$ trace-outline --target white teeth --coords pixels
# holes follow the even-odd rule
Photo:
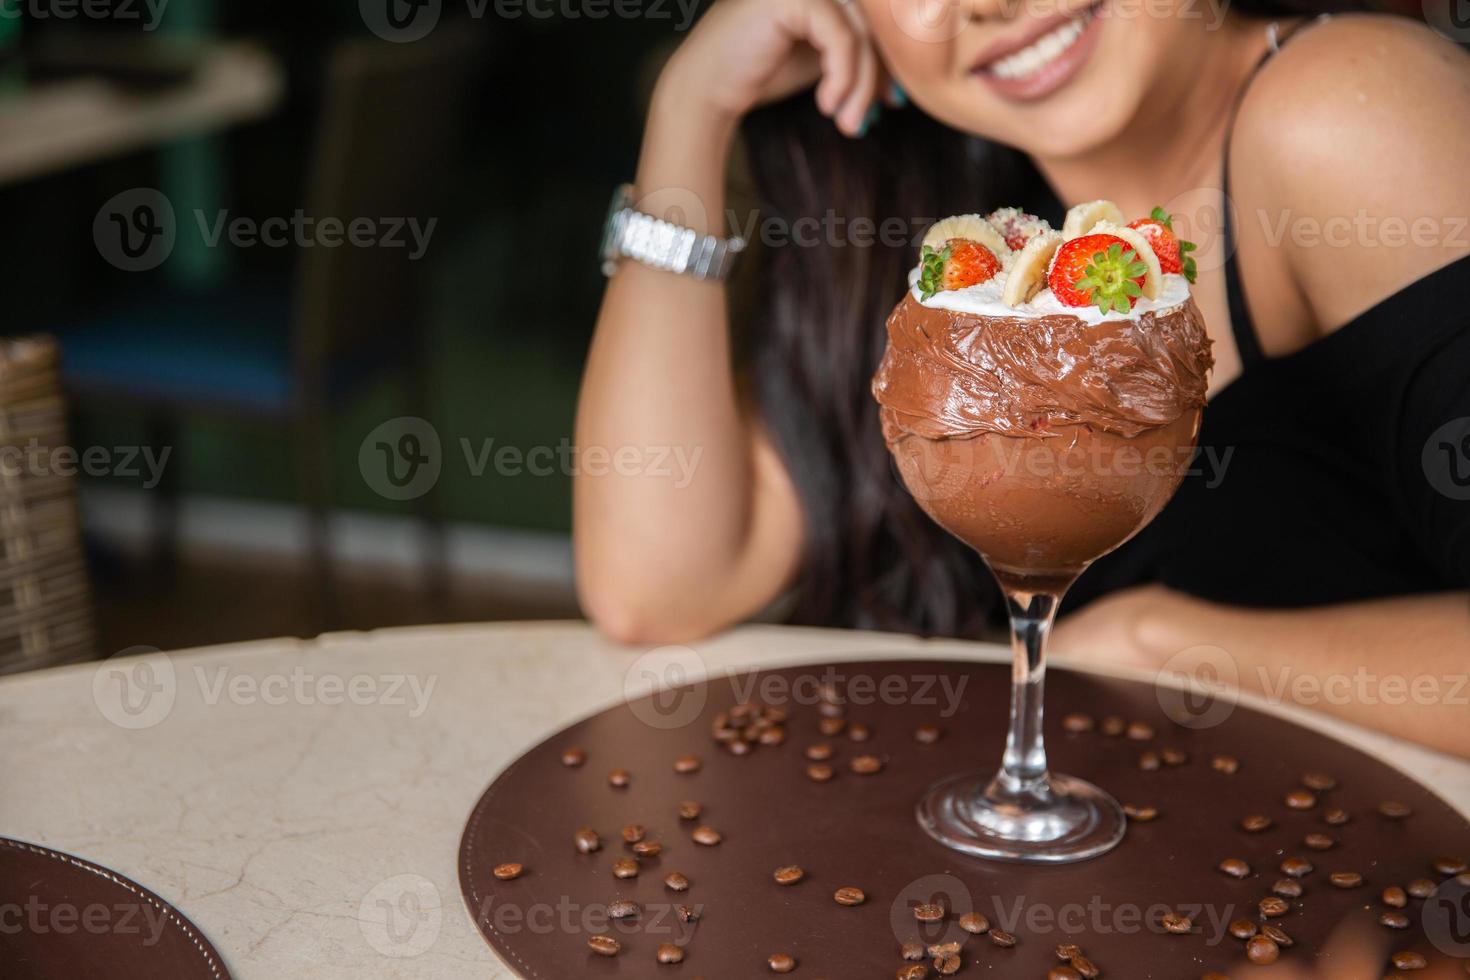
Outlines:
[[[1063,24],[1023,49],[996,61],[988,67],[989,72],[997,78],[1006,79],[1024,78],[1040,70],[1073,45],[1082,34],[1094,12],[1090,9],[1080,16]]]

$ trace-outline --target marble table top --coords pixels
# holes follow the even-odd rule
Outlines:
[[[0,689],[0,834],[70,852],[126,874],[173,902],[209,936],[239,979],[512,976],[479,936],[461,900],[455,862],[464,819],[487,784],[524,750],[569,723],[657,685],[740,668],[840,659],[919,658],[1004,660],[1010,653],[999,647],[867,633],[751,625],[687,647],[627,648],[608,643],[579,622],[428,627],[327,635],[311,641],[286,639],[128,657],[4,678]],[[1242,696],[1243,702],[1316,728],[1396,765],[1470,814],[1470,763],[1306,711]]]

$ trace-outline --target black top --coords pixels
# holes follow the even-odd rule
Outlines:
[[[1067,598],[1073,607],[1116,589],[1153,581],[1212,601],[1253,606],[1300,606],[1470,587],[1470,256],[1458,259],[1387,298],[1334,332],[1290,355],[1270,359],[1263,354],[1246,301],[1227,220],[1224,270],[1232,329],[1242,362],[1242,374],[1213,398],[1205,410],[1195,466],[1163,513],[1139,535],[1086,571]]]

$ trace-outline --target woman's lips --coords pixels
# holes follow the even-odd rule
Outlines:
[[[1094,50],[1101,27],[1098,4],[1072,18],[1057,21],[1020,48],[987,57],[971,71],[1002,96],[1019,101],[1030,101],[1043,98],[1060,88],[1079,72]],[[1016,70],[1027,68],[1026,62],[1036,60],[1036,53],[1025,53],[1031,46],[1044,44],[1045,37],[1058,29],[1082,21],[1080,32],[1061,50],[1043,58],[1038,66],[1021,74],[1015,74]]]

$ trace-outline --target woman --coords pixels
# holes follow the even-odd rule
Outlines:
[[[1470,230],[1470,59],[1450,42],[1407,20],[1364,14],[1265,17],[1194,0],[718,0],[666,66],[655,89],[635,184],[639,209],[718,236],[725,228],[726,161],[741,126],[766,220],[846,218],[815,245],[769,243],[748,269],[761,306],[729,336],[724,288],[624,260],[608,287],[589,358],[576,428],[581,447],[678,447],[699,464],[688,482],[627,470],[576,479],[575,538],[580,590],[587,613],[616,639],[649,642],[691,639],[751,616],[794,589],[794,620],[976,636],[994,602],[985,568],[922,516],[890,471],[867,384],[883,348],[883,323],[915,258],[912,240],[845,241],[854,217],[905,219],[915,237],[932,218],[1018,203],[1057,221],[1063,203],[1107,197],[1133,216],[1165,203],[1201,244],[1196,298],[1210,328],[1217,362],[1201,442],[1209,452],[1159,520],[1082,576],[1053,642],[1057,651],[1153,666],[1197,644],[1223,648],[1247,688],[1470,755],[1470,507],[1458,481],[1470,468]],[[1233,225],[1207,236],[1222,199],[1233,201]]]

